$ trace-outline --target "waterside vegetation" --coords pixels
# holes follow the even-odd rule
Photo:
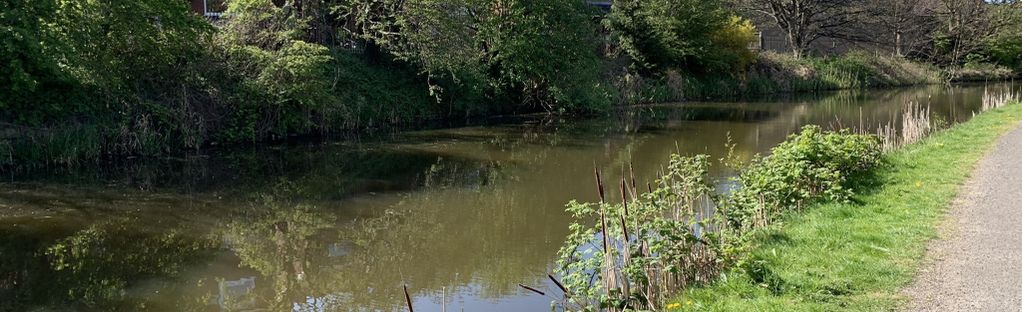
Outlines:
[[[67,164],[128,155],[158,155],[215,145],[278,140],[392,126],[408,126],[424,120],[532,112],[590,114],[603,112],[616,105],[850,88],[863,88],[939,82],[960,73],[973,79],[984,79],[987,68],[1007,75],[1006,68],[1017,68],[1019,55],[1018,4],[942,0],[931,3],[920,18],[930,29],[916,32],[922,40],[897,42],[897,53],[872,51],[833,56],[813,56],[800,41],[792,56],[751,52],[758,29],[752,21],[760,18],[740,0],[615,1],[607,13],[582,1],[502,1],[228,0],[222,17],[211,22],[189,11],[185,2],[161,1],[8,0],[0,3],[4,26],[0,32],[0,165]],[[854,10],[863,22],[903,14],[878,10],[886,5],[861,0],[841,2],[841,9]],[[847,28],[842,33],[855,34],[864,30]],[[825,13],[847,18],[847,11]]]
[[[708,178],[709,156],[672,156],[661,178],[641,191],[633,177],[618,182],[620,203],[609,203],[609,191],[596,171],[600,203],[569,202],[567,209],[576,219],[560,255],[556,271],[563,279],[563,299],[554,303],[570,311],[693,310],[733,311],[740,310],[871,310],[894,307],[899,301],[894,292],[911,278],[926,240],[933,235],[934,225],[979,157],[1003,133],[1022,120],[1022,112],[1013,91],[984,97],[983,114],[966,123],[937,133],[926,108],[908,104],[900,131],[883,128],[876,134],[825,131],[810,125],[770,151],[769,155],[744,163],[729,155],[719,162],[738,173],[726,183]]]
[[[1022,106],[1016,104],[984,113],[969,121],[885,156],[886,164],[876,171],[875,177],[861,183],[860,192],[851,202],[823,204],[803,214],[793,214],[786,217],[782,225],[765,230],[755,235],[756,246],[750,252],[750,269],[731,271],[722,278],[706,287],[689,289],[672,300],[679,311],[731,311],[736,310],[803,311],[833,310],[868,311],[895,309],[906,301],[897,291],[912,280],[925,252],[926,241],[936,237],[937,224],[975,165],[1001,134],[1014,128],[1022,119]]]

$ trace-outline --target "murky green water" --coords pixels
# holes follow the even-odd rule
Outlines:
[[[179,158],[17,172],[4,172],[0,189],[0,310],[204,310],[387,311],[405,308],[402,285],[407,285],[417,311],[439,311],[443,301],[449,311],[549,311],[549,299],[517,288],[518,282],[551,291],[546,278],[570,221],[562,206],[571,199],[595,200],[594,163],[614,178],[631,162],[639,180],[651,180],[671,152],[721,154],[729,134],[744,158],[765,151],[805,124],[839,127],[874,127],[897,119],[905,102],[929,104],[937,120],[950,123],[968,119],[980,107],[984,86],[946,88],[938,87],[836,93],[804,98],[754,103],[692,103],[631,109],[606,119],[568,122],[527,117],[500,125],[399,133],[366,140],[201,152]]]

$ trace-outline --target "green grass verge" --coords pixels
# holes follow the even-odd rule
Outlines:
[[[971,120],[886,156],[886,165],[871,176],[857,179],[857,194],[850,203],[833,203],[816,206],[805,212],[788,216],[783,223],[757,234],[751,257],[745,268],[726,275],[713,284],[692,289],[681,295],[668,307],[682,311],[830,311],[837,310],[860,311],[894,310],[907,300],[897,292],[911,281],[925,255],[925,247],[928,241],[936,237],[938,225],[958,191],[980,158],[991,148],[998,138],[1022,121],[1022,105],[1016,104],[982,114]]]

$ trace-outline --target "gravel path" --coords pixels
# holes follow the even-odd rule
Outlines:
[[[942,236],[928,247],[928,259],[932,260],[918,274],[914,283],[903,293],[912,299],[908,311],[1022,311],[1022,160],[1022,126],[1001,138],[996,147],[982,161],[954,205],[946,222],[941,227]]]

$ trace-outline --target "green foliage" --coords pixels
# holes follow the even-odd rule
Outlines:
[[[756,60],[756,53],[749,49],[750,45],[757,40],[757,30],[750,20],[736,16],[732,16],[728,22],[723,28],[717,30],[713,35],[712,39],[715,56],[708,61],[716,64],[711,63],[708,67],[713,68],[721,68],[730,69],[741,74]]]
[[[489,107],[479,104],[480,99],[471,96],[468,91],[458,93],[462,101],[452,98],[450,103],[437,103],[436,99],[428,94],[429,85],[415,69],[395,63],[372,65],[360,56],[339,51],[334,53],[333,74],[334,92],[344,106],[337,118],[332,118],[329,126],[333,128],[346,129],[377,127],[405,122],[459,112],[485,112]]]
[[[725,165],[738,167],[740,173],[733,180],[737,187],[729,193],[719,194],[707,177],[709,165],[708,156],[685,157],[673,155],[664,175],[656,183],[657,188],[641,195],[633,183],[629,188],[625,179],[620,182],[622,204],[570,202],[566,208],[578,221],[569,226],[570,233],[559,253],[557,270],[570,294],[561,304],[567,309],[593,311],[609,308],[642,310],[657,309],[670,296],[692,285],[713,280],[721,270],[738,266],[745,267],[754,230],[763,228],[790,212],[819,201],[845,201],[853,194],[846,184],[850,176],[868,172],[879,163],[881,152],[879,139],[875,136],[852,134],[845,132],[824,132],[814,126],[808,126],[772,150],[771,156],[754,158],[747,166],[725,159]],[[603,182],[596,173],[602,199],[604,195]]]
[[[822,132],[818,126],[806,126],[799,134],[793,135],[772,150],[769,156],[756,158],[744,166],[734,181],[739,188],[733,191],[721,208],[728,217],[732,229],[748,229],[772,223],[785,212],[803,208],[817,200],[842,201],[850,198],[851,192],[845,185],[850,175],[870,170],[878,164],[881,156],[880,140],[877,136],[852,134],[847,132]]]
[[[431,92],[442,101],[447,90],[466,91],[470,94],[484,94],[499,100],[553,111],[601,108],[608,103],[598,83],[599,58],[596,52],[595,24],[592,20],[592,10],[583,2],[567,0],[547,1],[489,1],[479,0],[445,1],[427,0],[384,2],[351,0],[338,2],[334,8],[353,25],[346,32],[354,37],[367,40],[399,59],[419,66],[432,83]]]
[[[659,69],[678,69],[693,73],[706,73],[720,71],[738,74],[755,58],[747,46],[755,39],[755,29],[749,21],[734,16],[723,1],[671,0],[667,1],[651,0],[615,1],[611,12],[603,22],[610,31],[611,40],[618,44],[618,49],[632,60],[634,66],[647,73]]]
[[[986,48],[991,60],[999,64],[1013,69],[1017,72],[1022,72],[1022,9],[1016,7],[1002,7],[998,12],[1001,16],[999,18],[1004,20],[1004,25],[992,36],[986,42]]]
[[[235,76],[232,80],[236,82],[233,98],[228,100],[233,106],[227,128],[220,139],[227,141],[256,140],[268,137],[281,137],[294,133],[307,133],[321,129],[325,120],[339,107],[330,84],[333,59],[328,49],[324,46],[299,40],[306,24],[290,7],[280,8],[268,0],[238,0],[227,2],[229,18],[211,46],[213,53],[221,56],[225,69]]]
[[[292,11],[292,7],[284,8],[278,7],[270,0],[228,0],[226,13],[229,17],[221,30],[220,35],[223,39],[238,45],[255,46],[263,49],[274,50],[283,48],[293,40],[300,40],[308,21],[299,17]]]
[[[53,39],[54,33],[47,25],[57,9],[57,2],[53,0],[5,0],[0,3],[0,40],[0,95],[0,117],[26,123],[35,124],[63,109],[57,104],[63,101],[74,88],[70,77],[61,70],[59,61],[51,55],[58,55],[68,48],[63,42]]]
[[[228,0],[225,17],[210,24],[179,1],[4,0],[0,17],[4,24],[0,35],[0,125],[17,135],[0,143],[6,155],[31,158],[8,158],[3,163],[67,162],[113,155],[152,155],[217,143],[249,142],[390,125],[444,117],[540,111],[582,113],[606,111],[613,104],[628,104],[728,97],[768,93],[902,85],[929,81],[930,68],[866,55],[790,61],[767,55],[758,59],[746,48],[756,32],[749,21],[736,17],[723,0],[642,0],[616,1],[601,30],[598,13],[584,1],[383,0],[274,1],[268,0]],[[18,150],[42,141],[64,141],[76,129],[89,129],[90,143],[58,144],[28,153]],[[606,59],[599,50],[621,52],[628,57]]]
[[[714,252],[718,246],[716,235],[704,230],[713,224],[710,219],[700,219],[698,204],[708,197],[713,197],[713,190],[706,178],[709,166],[708,156],[684,157],[673,155],[667,173],[657,181],[658,189],[635,200],[622,199],[622,204],[570,202],[566,209],[577,220],[598,220],[598,224],[590,225],[576,222],[569,226],[570,233],[564,246],[560,249],[557,270],[571,294],[562,304],[570,310],[597,311],[609,308],[643,310],[658,306],[665,298],[661,297],[677,290],[679,286],[696,282],[706,271],[716,271],[719,263]],[[620,188],[623,193],[638,193],[634,185],[627,187],[623,179]],[[694,256],[699,251],[708,251],[700,256]]]
[[[62,0],[54,18],[53,32],[61,34],[56,40],[71,46],[70,52],[59,57],[65,57],[69,70],[81,83],[98,87],[103,94],[112,97],[131,96],[133,91],[154,97],[158,97],[183,81],[189,67],[181,65],[189,60],[198,57],[202,50],[198,40],[202,36],[210,33],[212,28],[189,10],[186,3],[178,1],[145,0],[141,1],[127,0],[101,1]]]
[[[590,21],[589,11],[584,2],[566,0],[553,1],[519,1],[511,2],[483,22],[479,34],[481,43],[488,47],[484,65],[496,71],[496,76],[491,78],[491,84],[506,93],[519,95],[524,103],[540,105],[549,110],[566,108],[557,106],[600,105],[589,101],[599,101],[596,96],[588,97],[584,95],[595,93],[597,61],[595,41],[593,36],[595,27]]]
[[[619,91],[615,99],[617,103],[628,104],[690,100],[725,99],[760,96],[766,94],[888,87],[936,83],[941,81],[941,73],[936,67],[896,57],[882,56],[861,52],[851,52],[844,55],[820,58],[808,57],[801,58],[769,52],[757,54],[754,60],[742,75],[686,75],[670,69],[657,76],[641,75],[630,73],[624,75],[615,83]],[[996,72],[984,71],[977,76],[989,78],[1007,76]]]
[[[0,166],[8,166],[17,165],[24,160],[46,160],[63,164],[76,164],[83,158],[95,159],[102,155],[105,148],[102,144],[104,137],[99,128],[94,125],[83,125],[77,124],[46,131],[29,131],[19,134],[21,139],[12,141],[5,144],[0,144]]]
[[[188,67],[180,65],[202,49],[197,43],[198,38],[210,31],[211,27],[189,12],[185,3],[173,1],[119,1],[50,0],[46,1],[6,1],[3,5],[3,20],[13,26],[3,28],[3,55],[1,76],[4,94],[12,94],[0,101],[4,119],[13,119],[33,125],[40,125],[43,120],[61,119],[72,116],[89,115],[112,108],[115,112],[131,114],[140,98],[163,99],[186,79]],[[121,105],[108,106],[111,101]]]
[[[870,53],[853,51],[844,55],[820,58],[795,58],[791,56],[772,53],[762,53],[756,65],[754,65],[750,74],[747,91],[753,94],[765,92],[797,92],[901,86],[919,84],[936,83],[940,81],[939,71],[932,66],[913,62],[902,58],[887,56],[880,56]]]
[[[189,102],[189,95],[195,88],[196,59],[204,52],[198,41],[212,31],[212,27],[190,12],[184,2],[149,1],[102,1],[62,0],[58,1],[43,1],[30,5],[20,5],[28,10],[13,10],[22,21],[16,31],[34,29],[35,38],[16,34],[11,45],[21,46],[9,68],[15,68],[11,74],[3,77],[13,79],[11,103],[4,105],[3,121],[16,121],[23,136],[8,146],[30,145],[32,141],[84,136],[63,134],[78,128],[89,128],[89,143],[57,144],[68,149],[56,152],[50,147],[42,149],[47,161],[71,163],[83,155],[90,157],[117,151],[151,153],[166,150],[168,141],[182,136],[180,131],[190,126],[188,114],[195,109]],[[38,23],[21,23],[31,19]]]
[[[927,242],[937,236],[938,225],[975,165],[1003,134],[1016,128],[1022,118],[1022,106],[1016,104],[977,115],[972,119],[903,149],[884,156],[886,165],[876,170],[875,174],[855,181],[857,186],[870,187],[870,191],[855,196],[853,201],[823,204],[803,214],[792,214],[782,225],[773,227],[755,236],[756,247],[751,250],[757,273],[739,271],[727,272],[728,279],[721,279],[706,287],[694,288],[678,295],[674,301],[681,311],[742,311],[759,310],[782,311],[867,311],[898,310],[905,302],[899,290],[913,281],[925,257]]]
[[[284,47],[262,73],[257,81],[262,85],[272,94],[277,94],[283,102],[292,104],[297,112],[308,112],[310,108],[315,108],[332,104],[333,100],[330,88],[329,66],[333,60],[326,47],[301,41],[292,41],[289,46]],[[296,132],[308,131],[308,128],[298,128]],[[287,124],[299,124],[304,121],[292,121]],[[284,126],[285,131],[296,126]],[[312,122],[312,120],[306,120],[303,122]]]

